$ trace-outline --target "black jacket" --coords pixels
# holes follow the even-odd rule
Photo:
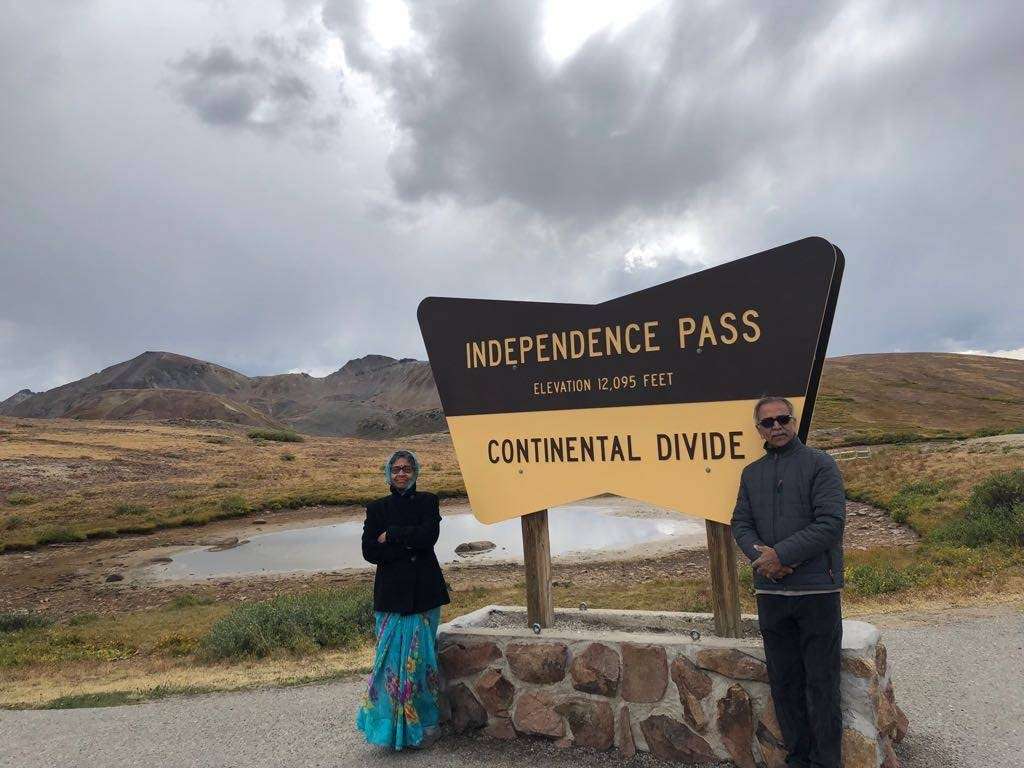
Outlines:
[[[843,555],[842,546],[845,517],[845,494],[841,475],[834,459],[825,452],[805,446],[797,436],[779,450],[766,445],[767,454],[744,468],[732,521],[732,531],[737,544],[753,562],[759,555],[753,544],[763,544],[774,548],[781,563],[795,569],[793,573],[774,582],[755,573],[754,588],[772,591],[830,589],[843,586]]]
[[[420,613],[451,602],[433,547],[439,536],[440,515],[438,497],[430,493],[417,491],[414,486],[406,495],[399,494],[392,486],[392,493],[367,505],[362,538],[363,558],[377,566],[374,587],[374,611],[406,614]],[[382,544],[376,540],[383,531],[387,532],[386,542]]]

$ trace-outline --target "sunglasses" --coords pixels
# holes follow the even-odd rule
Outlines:
[[[394,466],[391,470],[391,474],[413,474],[413,468],[409,466]]]
[[[757,422],[763,429],[770,429],[776,421],[781,426],[785,426],[794,420],[795,416],[785,414],[773,417],[766,417],[761,419]]]

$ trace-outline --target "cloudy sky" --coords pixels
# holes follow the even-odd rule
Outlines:
[[[847,268],[829,353],[972,350],[1024,357],[1021,309],[1024,225],[1024,6],[1016,2],[613,2],[276,0],[272,1],[0,0],[0,400],[20,388],[47,389],[148,350],[176,351],[254,374],[306,370],[320,376],[365,353],[424,357],[414,309],[427,294],[594,303],[814,233],[843,247]]]

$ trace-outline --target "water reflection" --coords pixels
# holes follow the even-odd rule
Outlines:
[[[194,548],[177,553],[170,564],[153,565],[148,571],[154,578],[204,578],[233,575],[285,573],[299,571],[327,571],[345,568],[371,567],[362,558],[360,544],[362,525],[361,520],[247,536],[249,543],[223,551],[211,551],[207,548]],[[552,555],[618,549],[683,537],[686,543],[699,543],[704,533],[704,522],[680,516],[661,518],[620,516],[613,513],[621,510],[621,505],[594,501],[550,509],[549,530]],[[494,562],[502,560],[523,561],[521,525],[518,519],[491,525],[480,524],[471,514],[446,515],[442,520],[440,537],[435,549],[441,564],[452,561]],[[495,549],[467,558],[456,555],[455,548],[461,543],[481,540],[495,542]]]

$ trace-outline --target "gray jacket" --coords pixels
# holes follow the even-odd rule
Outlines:
[[[843,587],[843,534],[845,518],[845,494],[841,475],[834,459],[825,452],[805,446],[797,436],[778,450],[766,445],[767,454],[744,468],[732,521],[732,531],[737,544],[753,562],[759,555],[754,544],[768,545],[775,549],[782,564],[795,568],[793,573],[774,582],[755,573],[754,584],[756,589],[771,591],[807,591]]]

